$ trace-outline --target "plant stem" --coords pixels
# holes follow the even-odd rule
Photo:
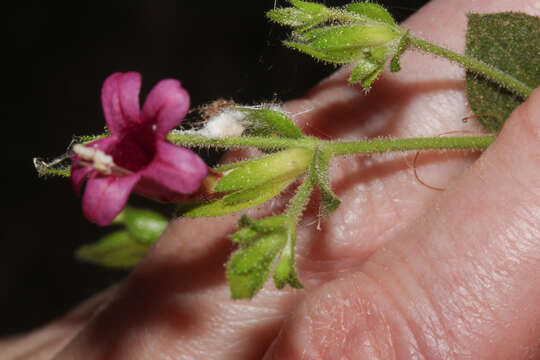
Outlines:
[[[294,197],[290,201],[287,210],[287,219],[286,221],[287,225],[291,225],[296,226],[302,214],[302,213],[310,198],[311,192],[313,191],[314,185],[313,172],[310,170],[304,181],[297,191]]]
[[[430,150],[484,150],[495,140],[495,136],[485,135],[480,136],[442,137],[418,138],[392,139],[377,139],[361,141],[345,142],[328,142],[323,146],[335,155],[379,153],[393,151]]]
[[[298,189],[295,195],[289,202],[286,213],[285,223],[287,240],[282,252],[282,261],[284,260],[288,263],[289,273],[286,282],[295,288],[302,288],[303,286],[297,276],[294,264],[295,262],[295,247],[297,226],[302,216],[302,214],[311,197],[315,182],[313,170],[311,169]],[[276,280],[276,286],[279,288],[283,287],[286,283]]]
[[[519,80],[512,76],[484,62],[474,58],[459,54],[450,50],[441,47],[410,35],[411,44],[420,49],[426,52],[434,54],[463,65],[468,70],[470,70],[480,74],[498,83],[502,86],[520,95],[525,99],[532,93],[533,89]]]
[[[335,156],[343,155],[377,153],[392,151],[433,150],[484,150],[494,141],[495,136],[484,135],[478,136],[440,137],[393,139],[392,138],[345,142],[339,141],[326,141],[308,137],[300,139],[253,137],[233,137],[222,139],[210,139],[205,137],[192,135],[185,135],[178,132],[173,132],[168,136],[168,140],[175,144],[184,146],[225,148],[236,147],[255,147],[263,149],[292,148],[302,148],[314,150],[319,146],[329,151]]]
[[[273,137],[231,137],[220,139],[207,138],[202,136],[182,134],[180,131],[172,131],[167,138],[170,142],[178,145],[198,147],[230,148],[233,147],[256,147],[262,149],[297,148],[305,148],[312,149],[317,141],[315,138],[308,138],[296,139]]]

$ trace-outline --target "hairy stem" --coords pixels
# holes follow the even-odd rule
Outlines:
[[[328,142],[323,146],[335,155],[362,154],[396,151],[427,150],[484,150],[495,140],[495,136],[486,135],[480,136],[442,137],[418,138],[392,139],[375,139],[362,141],[342,142]]]
[[[308,138],[296,139],[273,137],[231,137],[220,139],[207,138],[202,136],[182,134],[180,131],[172,131],[167,138],[171,143],[184,146],[199,147],[229,148],[236,147],[256,147],[262,149],[297,148],[305,148],[312,149],[317,140],[314,138]]]
[[[410,35],[411,44],[417,48],[429,53],[437,55],[462,65],[467,69],[480,74],[496,82],[511,91],[521,96],[525,99],[532,93],[533,89],[519,80],[512,76],[484,62],[474,58],[459,54],[450,50],[441,47]]]
[[[326,141],[308,137],[300,139],[253,137],[233,137],[222,139],[211,139],[200,136],[186,135],[179,132],[173,132],[168,136],[168,140],[175,144],[184,146],[225,148],[236,147],[256,147],[262,149],[293,148],[303,148],[314,150],[319,146],[329,151],[336,156],[343,155],[377,153],[392,151],[433,150],[484,150],[494,141],[495,136],[486,135],[478,136],[443,137],[392,139],[376,139],[346,142],[338,141]]]

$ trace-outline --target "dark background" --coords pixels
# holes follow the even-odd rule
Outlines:
[[[143,74],[142,100],[156,82],[167,77],[178,78],[191,95],[192,106],[199,106],[220,97],[231,98],[241,103],[250,104],[271,100],[288,100],[301,95],[333,70],[332,66],[317,64],[308,57],[283,48],[279,42],[287,37],[287,30],[265,21],[264,12],[274,7],[274,0],[232,1],[114,0],[104,2],[22,1],[3,10],[6,41],[3,46],[4,58],[2,109],[2,140],[3,168],[2,247],[0,267],[0,336],[26,331],[54,319],[89,296],[121,279],[127,273],[107,270],[75,261],[73,251],[81,245],[92,242],[107,231],[90,223],[82,216],[79,199],[72,192],[69,180],[56,178],[39,179],[33,169],[32,158],[36,156],[51,158],[65,151],[73,135],[102,133],[104,124],[99,95],[102,83],[107,76],[116,71],[137,71]],[[421,0],[381,1],[400,22],[426,2]],[[347,1],[323,1],[330,6],[342,6]],[[133,197],[133,203],[145,206],[144,200]],[[286,6],[285,0],[278,0],[277,6]]]

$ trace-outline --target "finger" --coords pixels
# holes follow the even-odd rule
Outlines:
[[[540,280],[538,273],[540,263],[540,146],[540,87],[510,117],[496,141],[458,182],[441,197],[428,213],[400,235],[396,240],[381,249],[361,267],[361,272],[324,285],[301,304],[266,359],[360,359],[369,358],[392,359],[448,359],[537,359],[540,355]]]

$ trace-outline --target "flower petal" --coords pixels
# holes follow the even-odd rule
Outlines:
[[[190,150],[167,143],[163,141],[157,141],[156,147],[157,152],[155,158],[145,169],[140,172],[141,176],[141,180],[137,186],[136,191],[146,196],[158,199],[164,201],[177,201],[183,197],[179,194],[189,194],[193,193],[198,189],[205,178],[208,172],[207,166],[199,156]]]
[[[172,79],[167,79],[159,82],[150,92],[145,101],[142,111],[142,122],[156,125],[156,133],[159,138],[164,138],[170,130],[177,126],[183,119],[187,113],[190,104],[189,95],[186,90],[182,88],[179,81]]]
[[[141,84],[141,74],[134,72],[126,73],[115,73],[109,76],[105,81],[102,88],[101,95],[102,105],[107,125],[110,131],[114,135],[121,135],[128,129],[134,125],[140,123],[139,113],[140,115],[139,98],[138,100]]]
[[[81,166],[74,162],[71,169],[71,177],[72,187],[77,196],[80,196],[80,191],[82,186],[90,172],[94,169],[88,166]]]
[[[83,160],[78,156],[72,153],[71,160],[72,158],[71,175],[72,187],[76,194],[80,197],[80,191],[82,186],[86,180],[88,175],[94,169],[90,166],[82,165],[79,163]],[[104,152],[107,152],[110,148],[116,141],[116,139],[112,137],[107,137],[105,138],[99,139],[89,143],[86,146],[95,148]]]
[[[103,176],[97,173],[90,175],[82,200],[83,214],[90,220],[101,226],[109,225],[124,207],[133,188],[140,178],[140,174],[134,174],[120,177],[110,176]]]

